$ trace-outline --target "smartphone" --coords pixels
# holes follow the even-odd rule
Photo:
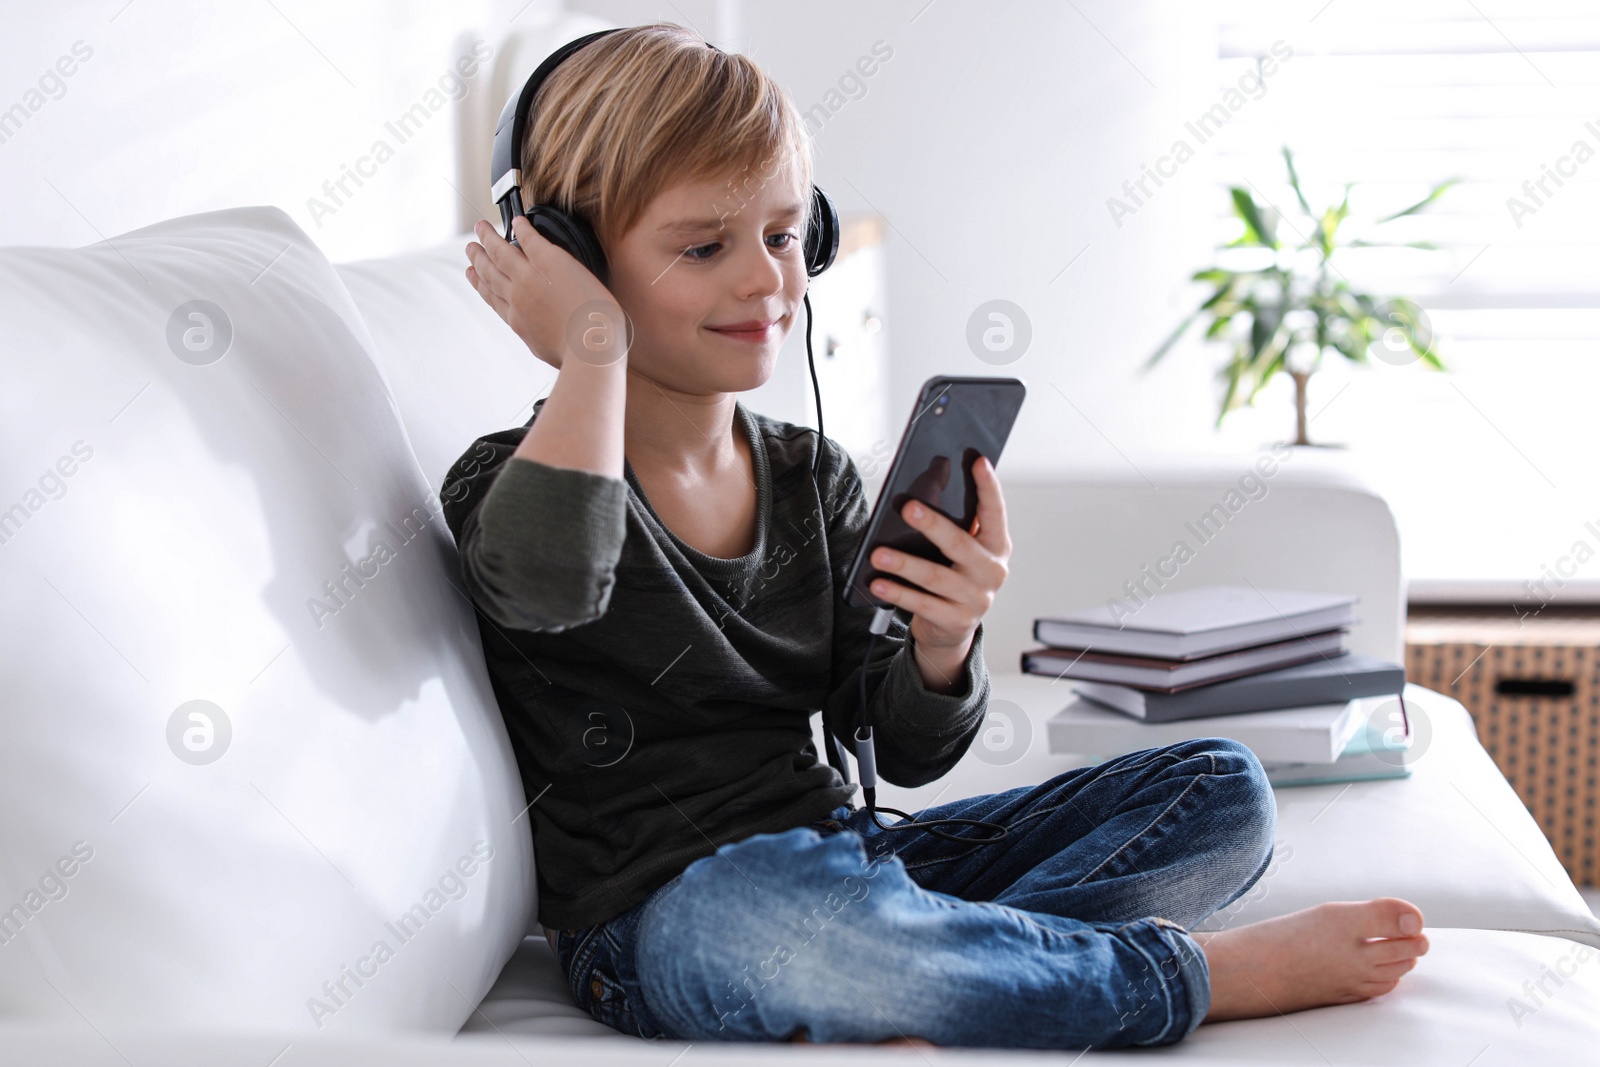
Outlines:
[[[952,563],[925,535],[905,523],[901,511],[913,497],[947,517],[963,530],[971,532],[978,508],[978,493],[972,466],[980,455],[996,466],[1026,394],[1025,384],[1017,378],[937,376],[924,383],[849,570],[843,598],[850,606],[890,607],[890,602],[870,593],[870,584],[879,574],[920,590],[902,575],[881,572],[870,563],[872,550],[882,545],[944,565]]]

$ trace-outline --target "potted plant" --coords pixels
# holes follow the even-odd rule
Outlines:
[[[1257,265],[1233,268],[1220,265],[1197,271],[1191,278],[1214,286],[1213,292],[1158,347],[1141,369],[1149,372],[1197,319],[1206,318],[1205,339],[1232,344],[1231,358],[1218,374],[1227,384],[1216,425],[1231,411],[1250,404],[1280,370],[1289,374],[1295,383],[1296,429],[1294,444],[1307,445],[1306,395],[1309,378],[1330,350],[1357,363],[1368,363],[1369,348],[1383,361],[1398,364],[1418,362],[1438,371],[1447,369],[1437,354],[1427,317],[1414,301],[1402,298],[1380,299],[1355,289],[1331,261],[1338,249],[1361,247],[1437,248],[1427,241],[1394,242],[1360,239],[1341,241],[1340,228],[1349,216],[1351,183],[1346,183],[1342,201],[1314,212],[1302,190],[1289,147],[1282,147],[1289,183],[1304,218],[1300,222],[1281,217],[1273,206],[1260,204],[1245,187],[1230,186],[1233,212],[1243,225],[1241,236],[1221,247],[1223,263],[1245,256]],[[1435,185],[1421,201],[1374,221],[1376,226],[1423,211],[1457,181],[1453,178]],[[1289,229],[1293,241],[1280,239],[1283,228]]]

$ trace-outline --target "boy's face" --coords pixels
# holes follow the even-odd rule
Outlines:
[[[761,386],[771,376],[779,349],[793,326],[807,286],[802,237],[809,190],[802,191],[798,161],[785,166],[749,169],[739,176],[680,184],[658,194],[635,226],[607,251],[613,295],[631,319],[635,333],[629,356],[630,369],[670,389],[694,395],[741,392]],[[771,324],[762,332],[730,332],[725,328],[754,322]]]

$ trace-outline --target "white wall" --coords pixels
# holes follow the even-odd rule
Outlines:
[[[1175,358],[1145,379],[1133,371],[1177,319],[1188,296],[1181,280],[1209,253],[1211,174],[1202,153],[1118,228],[1105,203],[1169,146],[1185,119],[1214,101],[1215,32],[1197,5],[1156,0],[1006,3],[913,0],[868,4],[829,0],[804,3],[573,0],[570,6],[622,23],[687,19],[717,44],[746,52],[779,78],[803,112],[820,102],[880,40],[893,54],[828,119],[815,136],[816,180],[846,210],[877,210],[888,218],[892,431],[897,436],[922,381],[934,373],[1014,375],[1028,382],[1029,395],[1000,471],[1083,463],[1137,464],[1139,452],[1249,447],[1284,431],[1280,425],[1214,436],[1211,361]],[[1032,345],[1016,362],[996,366],[977,358],[966,342],[968,319],[980,304],[998,298],[1020,305],[1032,324]]]
[[[573,0],[566,7],[622,24],[660,18],[693,24],[718,44],[750,53],[781,80],[801,108],[842,103],[816,134],[817,179],[847,211],[880,211],[887,219],[892,436],[924,378],[936,373],[1020,375],[1031,392],[1001,471],[1084,463],[1136,466],[1141,452],[1252,447],[1283,432],[1284,418],[1212,434],[1213,360],[1177,358],[1144,379],[1134,369],[1191,299],[1182,278],[1209,253],[1211,174],[1204,152],[1118,228],[1105,202],[1168,146],[1185,119],[1213,101],[1214,30],[1194,5],[1162,0],[1005,3],[911,0],[867,5],[827,0],[802,5],[731,0]],[[438,107],[419,135],[401,144],[386,125],[419,101],[439,102],[440,79],[480,36],[491,48],[558,11],[557,0],[469,0],[449,6],[352,0],[203,7],[162,0],[41,8],[10,2],[0,48],[10,85],[0,105],[39,104],[0,146],[0,243],[89,244],[172,216],[258,202],[280,205],[337,261],[384,255],[451,239],[488,197],[457,175],[453,104]],[[1032,323],[1032,346],[1012,363],[996,366],[978,359],[966,342],[969,316],[993,298],[1017,303]],[[326,190],[382,138],[395,153],[337,206]],[[854,98],[827,96],[878,41],[892,51]],[[29,89],[80,41],[93,54],[58,86],[29,98]],[[480,74],[464,91],[495,95]],[[337,209],[316,218],[313,197]]]
[[[147,0],[39,5],[5,0],[0,47],[0,110],[23,106],[13,126],[0,130],[0,243],[78,246],[96,242],[169,217],[248,204],[275,204],[290,214],[335,261],[388,254],[445,240],[461,231],[454,141],[456,100],[484,89],[482,64],[476,77],[455,84],[446,77],[458,61],[473,62],[472,42],[481,37],[492,53],[513,29],[533,27],[559,7],[557,0],[456,0],[448,5],[411,0],[275,0],[269,3],[202,4]],[[359,164],[381,139],[394,150],[390,159],[361,165],[371,175],[333,199],[323,188]],[[420,103],[415,133],[402,141],[386,126]],[[63,56],[72,76],[51,81]],[[334,209],[325,215],[308,203],[315,197]]]

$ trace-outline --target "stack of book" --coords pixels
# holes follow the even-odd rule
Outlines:
[[[1199,737],[1228,737],[1248,745],[1261,760],[1275,786],[1407,776],[1410,733],[1400,695],[1406,683],[1403,666],[1345,650],[1342,640],[1354,618],[1354,596],[1232,586],[1209,586],[1036,619],[1033,636],[1045,646],[1022,653],[1022,670],[1069,681],[1078,697],[1048,724],[1051,751],[1109,756]]]

